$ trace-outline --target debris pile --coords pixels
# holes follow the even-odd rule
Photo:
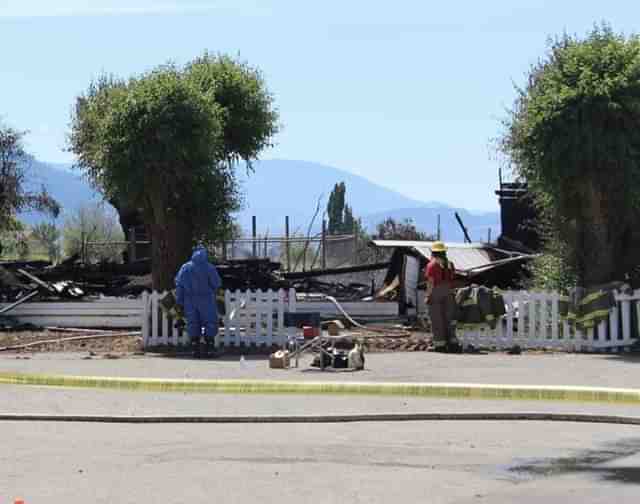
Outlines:
[[[14,302],[23,297],[26,293],[37,291],[39,300],[56,299],[79,299],[89,295],[98,295],[126,297],[139,295],[143,290],[148,289],[147,282],[138,283],[134,280],[141,278],[137,274],[146,272],[150,265],[105,263],[92,265],[81,264],[76,257],[72,257],[67,260],[54,266],[49,263],[39,261],[27,262],[0,262],[0,299],[4,302]]]
[[[149,258],[125,264],[115,263],[83,264],[78,256],[73,256],[56,265],[43,261],[24,261],[0,262],[0,302],[11,303],[21,299],[28,294],[37,291],[38,300],[61,299],[75,300],[87,296],[136,297],[146,290],[151,291],[151,264]],[[342,274],[346,280],[354,280],[353,273],[357,270],[365,273],[374,269],[380,269],[382,265],[376,265],[296,273],[282,273],[281,264],[268,259],[258,258],[230,260],[216,264],[225,289],[234,290],[273,290],[295,288],[297,292],[329,295],[341,300],[350,301],[363,299],[371,295],[375,285],[356,281],[342,281]]]
[[[316,293],[334,297],[346,301],[354,301],[363,299],[371,295],[371,286],[355,282],[344,284],[341,282],[326,282],[311,278],[291,282],[291,287],[295,288],[298,293]]]
[[[245,290],[249,289],[256,290],[266,290],[270,289],[275,290],[282,288],[288,288],[292,285],[288,281],[284,279],[280,272],[281,268],[281,264],[267,259],[255,258],[257,259],[245,259],[231,260],[215,264],[221,277],[224,288],[231,290]]]

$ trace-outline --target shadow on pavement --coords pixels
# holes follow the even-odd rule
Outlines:
[[[603,465],[640,453],[640,438],[634,438],[612,444],[599,450],[586,450],[579,452],[574,456],[544,459],[535,459],[521,462],[506,468],[507,478],[515,482],[528,481],[533,479],[555,477],[570,474],[589,474],[606,481],[610,481],[631,484],[640,484],[640,467],[628,466],[609,467]]]
[[[627,362],[628,363],[636,363],[640,365],[640,351],[633,351],[635,352],[630,352],[610,354],[606,354],[604,358],[607,360]]]

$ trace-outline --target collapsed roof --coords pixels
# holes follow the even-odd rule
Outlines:
[[[500,249],[489,244],[477,243],[445,243],[447,250],[447,256],[454,265],[458,275],[463,277],[472,278],[496,268],[510,264],[526,261],[536,257],[536,255],[528,254]],[[370,243],[379,248],[407,249],[428,261],[431,257],[432,247],[435,242],[431,241],[380,240],[374,240]]]
[[[446,243],[448,257],[454,265],[459,286],[470,283],[482,284],[490,287],[515,288],[527,271],[523,268],[524,262],[536,256],[500,249],[488,244],[476,243]],[[373,240],[370,244],[377,248],[393,250],[393,252],[384,282],[384,287],[375,294],[375,298],[397,299],[400,304],[400,313],[407,313],[407,308],[417,308],[417,290],[424,287],[423,268],[431,257],[434,241]]]

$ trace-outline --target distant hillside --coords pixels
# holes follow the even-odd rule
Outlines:
[[[405,219],[412,219],[417,228],[422,231],[435,235],[437,228],[437,219],[440,214],[441,238],[446,241],[459,242],[464,241],[464,235],[455,217],[455,212],[457,211],[467,229],[472,241],[485,242],[488,238],[488,233],[491,228],[491,237],[494,241],[500,233],[500,212],[472,213],[464,209],[448,208],[423,208],[397,209],[363,216],[363,223],[369,232],[375,231],[375,226],[388,217],[401,221]]]
[[[374,230],[376,224],[389,217],[400,220],[410,217],[421,231],[436,233],[437,215],[441,215],[442,237],[450,241],[462,241],[463,236],[454,216],[455,210],[445,204],[434,202],[426,203],[414,200],[394,191],[373,183],[364,178],[333,167],[303,161],[269,160],[255,163],[255,172],[247,175],[243,168],[238,171],[246,206],[237,216],[245,231],[250,232],[252,215],[257,215],[258,233],[283,234],[285,215],[290,215],[291,230],[306,231],[315,210],[318,197],[323,194],[322,209],[315,226],[316,231],[320,230],[322,214],[334,184],[344,181],[346,185],[348,203],[370,231]],[[55,198],[61,203],[65,212],[72,211],[88,200],[101,200],[99,196],[67,165],[54,165],[35,161],[32,166],[32,185],[37,186],[44,184]],[[498,212],[473,214],[464,209],[457,209],[474,240],[485,240],[490,227],[494,238],[500,233],[500,218]],[[31,224],[44,220],[40,214],[29,213],[21,217]]]
[[[294,229],[299,227],[306,229],[314,213],[318,198],[323,195],[322,211],[326,208],[328,198],[335,184],[344,181],[347,189],[347,200],[356,215],[364,215],[399,208],[417,208],[426,204],[373,183],[362,177],[333,167],[304,161],[269,160],[256,163],[255,172],[247,176],[243,172],[241,181],[245,191],[246,207],[240,214],[240,221],[245,229],[251,229],[251,216],[256,214],[259,231],[280,232],[284,225],[285,216],[289,215]]]
[[[77,172],[71,170],[71,166],[67,164],[51,164],[33,160],[29,169],[28,178],[30,188],[37,189],[43,185],[62,206],[63,210],[62,221],[65,213],[72,212],[87,201],[100,201],[101,197],[92,190],[88,183],[81,178]],[[45,219],[42,214],[35,212],[26,212],[19,217],[28,224],[35,224]]]

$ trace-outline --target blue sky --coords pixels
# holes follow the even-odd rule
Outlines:
[[[63,150],[72,104],[94,76],[106,71],[122,76],[143,72],[169,60],[183,64],[205,50],[237,54],[262,70],[280,111],[284,130],[276,137],[277,146],[262,157],[315,161],[348,170],[422,201],[438,201],[475,210],[493,210],[498,208],[494,194],[499,166],[490,141],[501,133],[501,121],[515,97],[514,83],[523,85],[527,68],[545,53],[547,37],[566,31],[584,35],[597,21],[606,20],[618,31],[634,32],[634,21],[640,18],[640,4],[629,0],[594,1],[501,0],[432,2],[415,0],[378,1],[212,0],[161,1],[141,0],[0,0],[0,117],[11,126],[30,131],[26,145],[41,161],[70,162],[74,158]]]

